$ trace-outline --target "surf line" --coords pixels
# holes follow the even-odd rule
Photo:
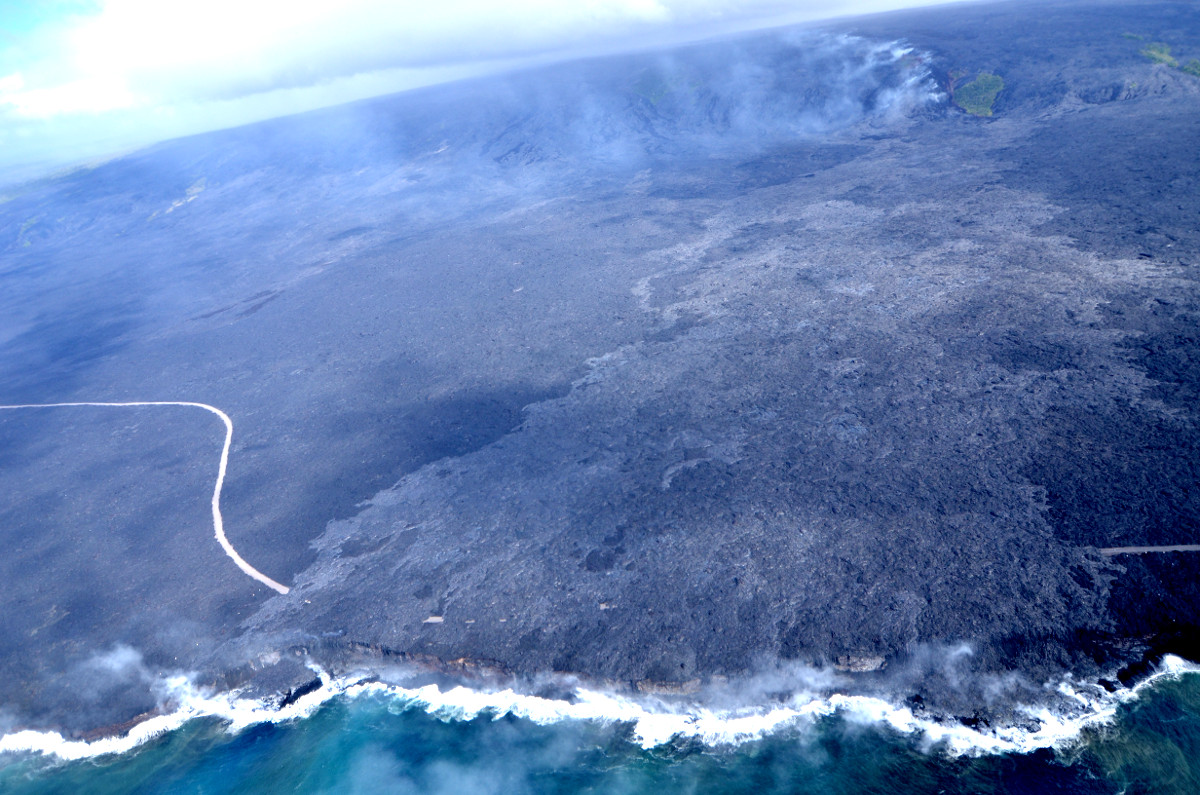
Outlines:
[[[214,406],[197,402],[169,401],[139,401],[135,402],[70,402],[35,404],[0,405],[0,410],[71,407],[149,407],[176,406],[200,408],[218,416],[224,424],[226,432],[211,502],[215,538],[227,555],[245,574],[281,594],[288,594],[290,589],[260,572],[243,559],[226,537],[220,506],[220,497],[226,475],[234,425],[228,415]]]

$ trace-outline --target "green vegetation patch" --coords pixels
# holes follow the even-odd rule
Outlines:
[[[1005,87],[1004,80],[999,76],[983,71],[975,80],[957,89],[953,95],[953,102],[963,110],[973,115],[983,117],[989,117],[993,115],[993,105],[998,95]]]
[[[1157,42],[1149,45],[1141,50],[1141,54],[1156,63],[1164,64],[1171,67],[1178,67],[1178,62],[1171,54],[1171,47],[1165,43]]]
[[[1180,67],[1181,71],[1200,78],[1200,60],[1192,59],[1184,65]]]
[[[654,70],[644,70],[633,87],[633,92],[647,101],[652,105],[656,106],[671,93],[673,88],[663,76]]]
[[[1134,40],[1144,40],[1145,36],[1128,32],[1122,34],[1123,38]]]

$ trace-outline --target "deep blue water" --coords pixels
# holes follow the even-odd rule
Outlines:
[[[221,793],[225,792],[638,793],[688,792],[699,793],[1200,793],[1200,673],[1156,681],[1118,711],[1112,723],[1085,730],[1073,744],[1031,753],[952,756],[942,747],[926,748],[921,738],[832,715],[735,746],[707,746],[695,740],[677,740],[647,750],[638,745],[631,724],[568,720],[542,725],[522,718],[484,714],[469,719],[438,717],[419,706],[386,694],[334,698],[305,718],[277,723],[262,723],[233,734],[216,718],[197,719],[130,752],[67,763],[39,756],[6,756],[0,772],[0,791],[7,793]]]

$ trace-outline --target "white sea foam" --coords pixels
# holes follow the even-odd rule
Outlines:
[[[280,709],[264,701],[239,697],[236,693],[211,693],[196,687],[187,677],[179,676],[166,679],[162,689],[173,706],[170,712],[154,716],[137,724],[124,735],[93,740],[69,740],[56,731],[21,730],[0,736],[0,753],[35,753],[70,761],[127,752],[159,736],[178,729],[189,721],[204,718],[214,718],[226,722],[229,732],[238,732],[250,726],[267,722],[285,722],[308,716],[327,701],[347,691],[358,680],[332,677],[320,672],[321,687]]]
[[[529,695],[511,689],[476,690],[461,685],[444,689],[434,685],[411,688],[371,680],[364,675],[334,677],[315,667],[321,686],[282,708],[270,701],[246,698],[234,693],[210,693],[197,688],[185,677],[175,677],[164,683],[174,706],[172,711],[144,720],[122,736],[92,740],[68,740],[56,731],[22,730],[0,736],[0,753],[30,753],[71,760],[125,753],[192,720],[208,718],[223,721],[231,734],[261,723],[283,723],[306,718],[330,699],[374,697],[391,700],[397,712],[416,708],[444,721],[468,721],[487,714],[496,719],[512,715],[544,726],[570,720],[630,725],[634,740],[646,750],[677,740],[694,740],[713,747],[739,745],[787,729],[801,729],[831,715],[855,724],[885,727],[920,740],[924,748],[959,756],[1031,751],[1065,745],[1078,739],[1085,728],[1111,722],[1120,706],[1160,679],[1200,672],[1200,666],[1168,654],[1157,671],[1135,687],[1109,693],[1062,683],[1058,692],[1077,702],[1081,708],[1069,716],[1041,706],[1022,710],[1032,725],[981,729],[919,716],[907,707],[872,696],[796,694],[781,704],[756,708],[718,709],[577,688],[568,700]]]

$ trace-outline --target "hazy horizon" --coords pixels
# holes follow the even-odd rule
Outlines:
[[[575,4],[528,0],[498,10],[487,4],[464,0],[429,7],[364,0],[334,6],[314,2],[285,4],[269,0],[205,3],[132,0],[61,0],[32,7],[0,2],[0,181],[10,183],[177,137],[231,127],[414,88],[581,57],[652,49],[752,30],[936,4],[925,0],[808,0],[790,3],[777,0],[598,0]]]

